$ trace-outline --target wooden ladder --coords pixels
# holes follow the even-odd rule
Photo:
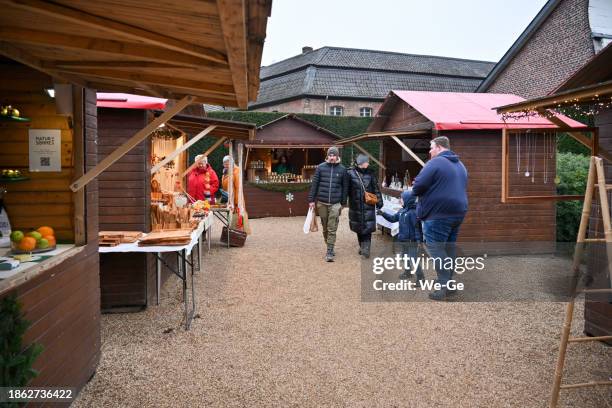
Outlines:
[[[562,379],[567,348],[568,343],[580,343],[592,341],[603,341],[612,339],[612,335],[592,337],[574,337],[570,338],[570,334],[575,302],[577,296],[582,293],[612,293],[612,289],[578,289],[581,277],[580,266],[585,243],[601,242],[606,244],[607,264],[612,286],[612,225],[607,191],[612,190],[612,185],[606,183],[602,158],[593,156],[590,160],[589,169],[584,202],[573,261],[573,273],[572,292],[570,300],[567,304],[558,357],[551,394],[549,408],[556,408],[558,403],[560,390],[599,386],[612,386],[612,379],[605,381],[595,381],[573,384],[562,384]],[[604,230],[604,238],[586,238],[594,192],[596,187],[599,191],[599,197]]]

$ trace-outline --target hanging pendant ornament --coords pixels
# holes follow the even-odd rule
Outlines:
[[[535,169],[536,163],[537,143],[537,138],[534,134],[533,139],[534,145],[533,158],[531,178],[531,182],[534,183],[535,183]]]
[[[517,174],[520,174],[520,138],[521,134],[520,133],[516,133],[515,138],[516,146],[517,166]]]
[[[530,162],[531,146],[530,135],[528,134],[526,134],[526,146],[527,144],[526,151],[527,151],[526,158],[526,166],[525,177],[529,177],[530,175],[529,168]]]
[[[561,182],[561,178],[557,175],[554,179],[554,183],[557,185],[559,185]]]
[[[526,134],[525,135],[525,177],[529,177],[529,162],[530,158],[529,155],[529,151],[530,145],[529,147],[530,142],[529,137],[529,133],[528,133]]]

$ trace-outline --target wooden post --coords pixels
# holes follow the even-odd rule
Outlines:
[[[207,150],[203,153],[202,154],[202,155],[207,156],[226,140],[226,139],[227,138],[223,137],[216,142]],[[194,162],[194,163],[187,168],[181,175],[181,178],[185,177],[192,169],[196,167],[197,163]]]
[[[393,135],[392,138],[406,151],[423,167],[425,166],[425,163],[409,148],[396,136]]]
[[[186,143],[181,146],[169,155],[165,157],[162,161],[155,165],[151,170],[151,174],[154,174],[162,168],[166,164],[173,160],[177,156],[181,153],[186,150],[195,143],[201,139],[216,128],[216,125],[211,125],[199,133]]]
[[[85,114],[84,110],[85,100],[84,89],[77,86],[73,87],[74,119],[73,139],[74,143],[74,166],[75,176],[79,177],[83,175],[85,171],[85,137],[84,122]],[[85,245],[87,242],[87,224],[85,211],[86,207],[85,200],[85,190],[81,189],[73,194],[74,206],[74,223],[75,245]]]
[[[92,180],[122,157],[141,142],[147,138],[150,134],[162,124],[166,122],[195,100],[194,96],[185,96],[172,107],[151,122],[108,156],[98,163],[96,166],[72,183],[70,187],[73,192],[80,190]]]
[[[508,132],[506,128],[502,128],[502,140],[501,138],[502,145],[502,157],[501,164],[502,168],[501,170],[502,174],[501,197],[501,202],[506,204],[508,195],[508,136]]]
[[[233,196],[233,167],[235,164],[233,157],[233,143],[230,139],[228,150],[228,154],[230,158],[230,164],[228,167],[228,206],[232,209],[234,205]],[[228,214],[228,231],[231,224],[232,214],[233,216],[233,212],[231,209]],[[229,243],[229,236],[228,241]]]

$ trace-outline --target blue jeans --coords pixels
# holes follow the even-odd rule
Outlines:
[[[397,241],[396,244],[397,250],[402,256],[407,255],[410,259],[414,259],[416,261],[419,256],[419,243],[412,241]],[[416,269],[412,270],[414,265],[411,262],[408,269],[405,269],[405,272],[410,273],[420,279],[424,277],[420,262]]]
[[[463,221],[464,217],[450,217],[448,218],[423,221],[423,232],[427,249],[431,258],[435,259],[435,266],[438,276],[437,281],[444,286],[452,277],[454,271],[452,267],[448,267],[447,259],[450,258],[453,264],[456,256],[456,242],[460,227]]]

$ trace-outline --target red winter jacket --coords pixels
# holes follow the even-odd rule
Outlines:
[[[214,204],[214,197],[219,187],[219,180],[216,173],[208,163],[205,168],[201,169],[197,167],[190,171],[188,178],[188,193],[196,200],[205,200],[207,198],[205,193],[210,193],[210,200],[211,204]]]

